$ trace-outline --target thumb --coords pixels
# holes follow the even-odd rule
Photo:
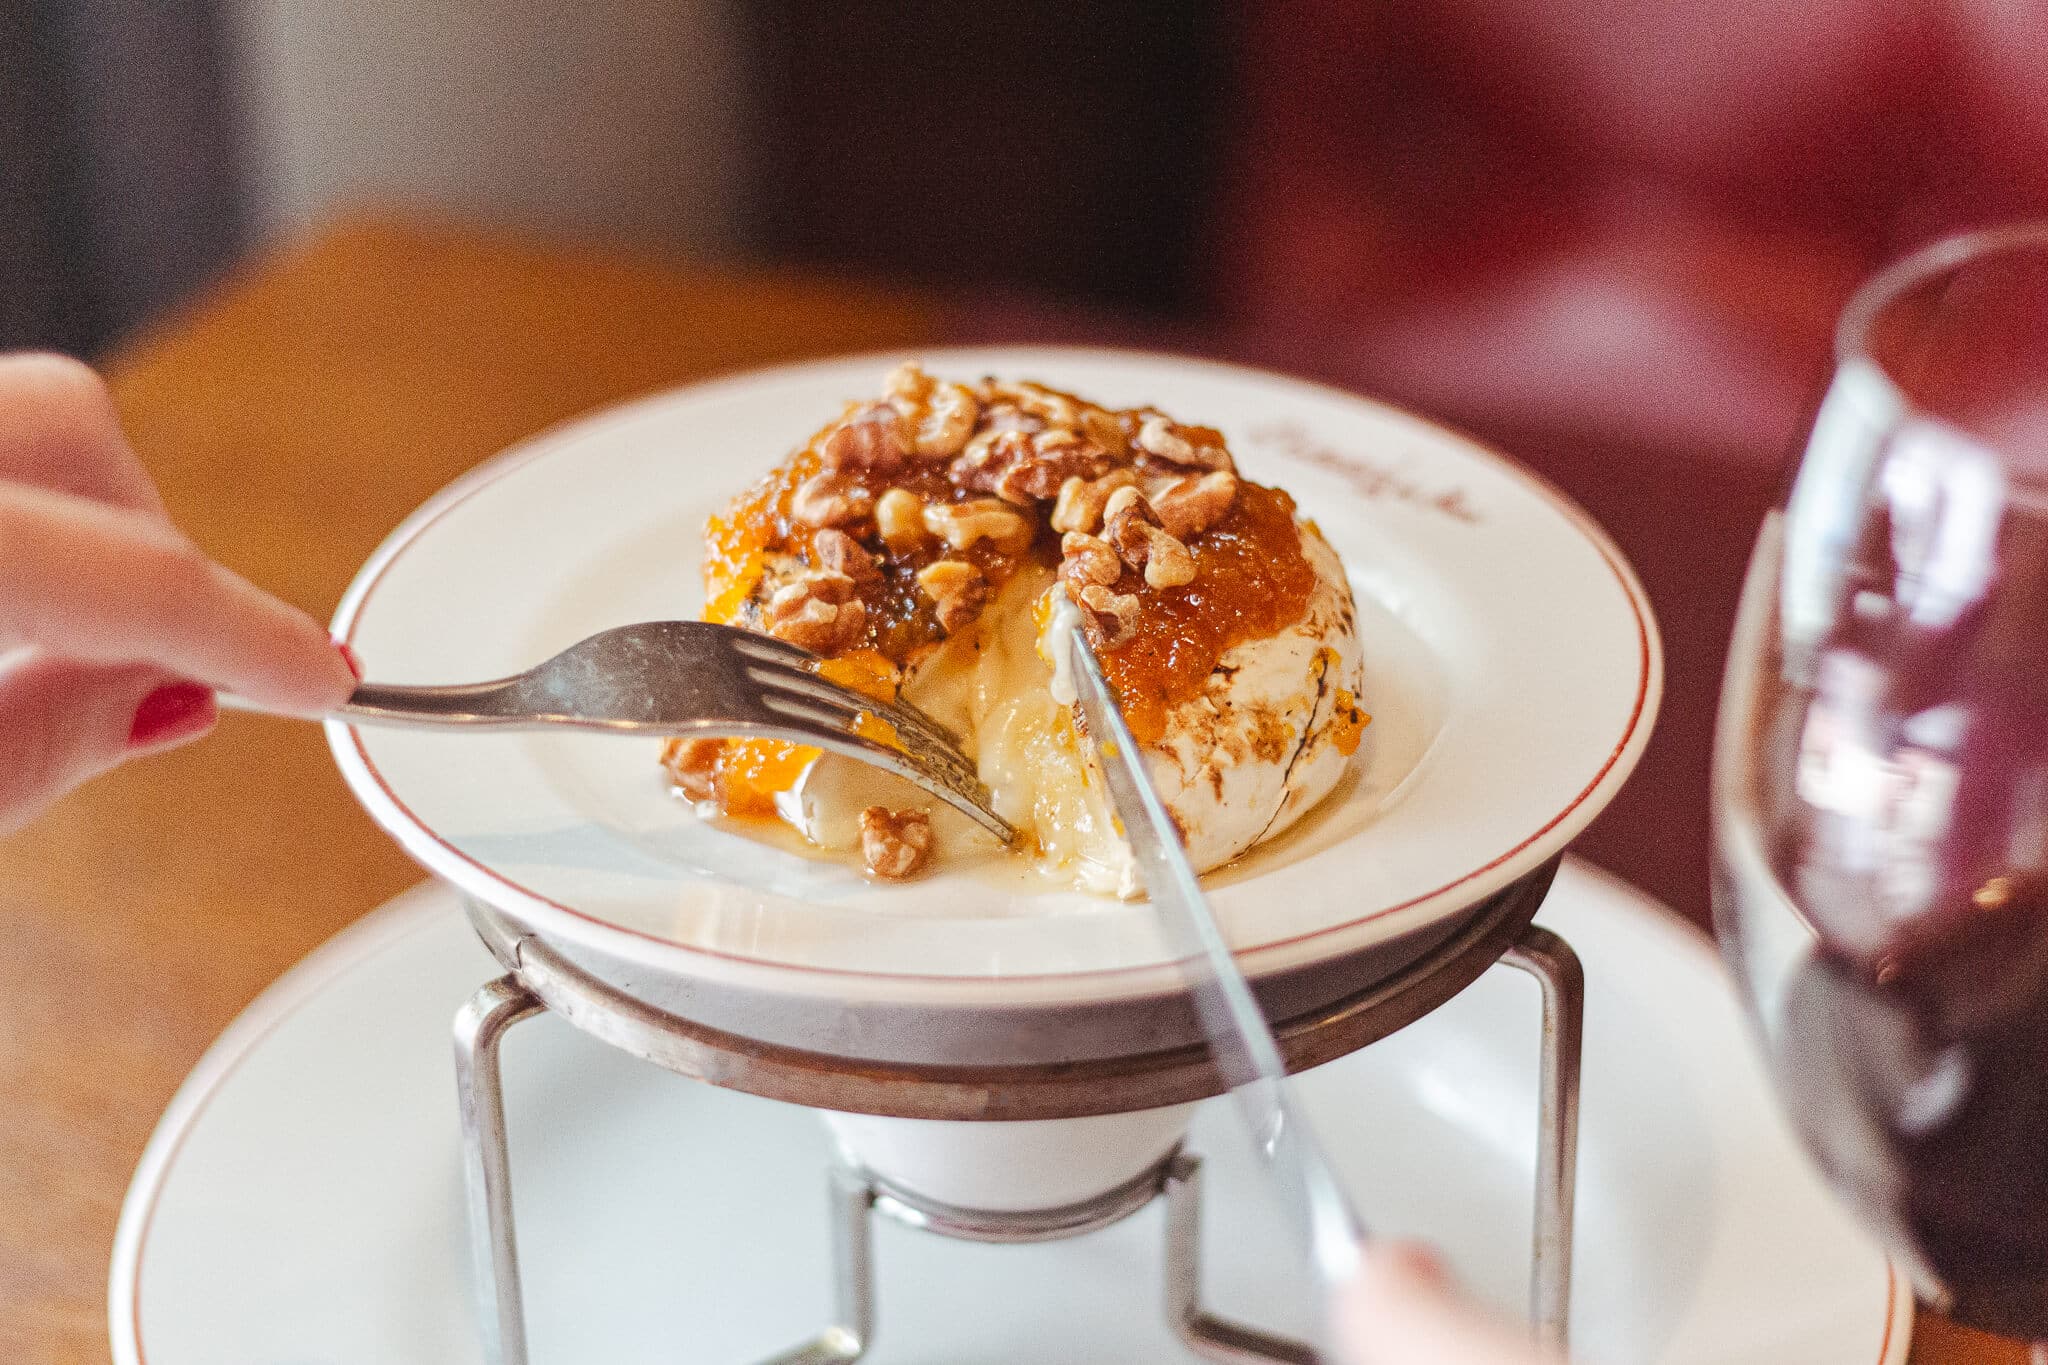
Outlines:
[[[165,749],[197,737],[211,728],[217,713],[212,692],[147,665],[99,665],[24,653],[0,662],[0,832],[23,824],[64,793],[130,757]]]
[[[1525,1334],[1502,1325],[1458,1293],[1438,1259],[1426,1249],[1412,1244],[1376,1244],[1368,1248],[1355,1276],[1336,1291],[1331,1307],[1334,1335],[1343,1359],[1351,1365],[1559,1365],[1554,1357],[1531,1346]]]

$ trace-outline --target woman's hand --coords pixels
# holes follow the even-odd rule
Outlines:
[[[1497,1323],[1460,1296],[1434,1255],[1413,1245],[1378,1244],[1370,1247],[1356,1276],[1336,1294],[1332,1309],[1335,1343],[1351,1365],[1559,1365],[1555,1357],[1530,1345],[1524,1333]]]
[[[314,620],[212,562],[170,523],[151,480],[122,435],[110,397],[97,375],[82,363],[57,355],[0,355],[0,831],[14,829],[71,788],[131,757],[172,747],[205,733],[215,720],[214,689],[232,690],[266,707],[310,716],[344,701],[354,683],[351,663]]]

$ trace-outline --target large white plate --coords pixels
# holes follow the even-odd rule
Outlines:
[[[1150,403],[1225,431],[1247,475],[1289,488],[1344,557],[1360,599],[1373,722],[1357,774],[1295,832],[1211,878],[1218,917],[1255,974],[1322,960],[1442,919],[1553,857],[1604,805],[1634,765],[1652,726],[1663,679],[1655,630],[1639,585],[1604,535],[1564,498],[1509,462],[1443,429],[1350,395],[1254,371],[1142,354],[1061,349],[1001,349],[927,354],[935,372],[1031,376],[1115,405]],[[666,793],[654,743],[588,735],[453,735],[329,726],[343,772],[374,816],[430,869],[545,932],[660,969],[738,986],[849,999],[988,1005],[1130,997],[1175,984],[1148,909],[1049,890],[1016,861],[899,886],[872,886],[845,865],[803,857],[700,823]],[[647,399],[558,428],[484,466],[420,509],[370,560],[342,604],[335,623],[380,680],[447,683],[509,674],[607,625],[697,615],[702,521],[852,396],[874,390],[893,357],[861,357],[750,374]]]
[[[448,1023],[457,1004],[498,969],[476,943],[446,889],[421,888],[349,930],[274,985],[204,1057],[157,1128],[124,1207],[114,1256],[109,1320],[117,1365],[476,1365]],[[1811,1172],[1775,1109],[1726,979],[1701,937],[1619,883],[1568,861],[1539,920],[1574,942],[1586,966],[1587,996],[1574,1331],[1582,1362],[1636,1365],[1896,1365],[1905,1358],[1913,1303],[1875,1248]],[[514,1175],[535,1365],[627,1365],[758,1360],[823,1324],[829,1307],[823,1126],[808,1112],[656,1072],[549,1017],[515,1029],[504,1053]],[[1519,1311],[1526,1285],[1536,1060],[1534,987],[1516,972],[1497,968],[1444,1008],[1384,1042],[1298,1078],[1316,1124],[1371,1226],[1435,1241],[1474,1291],[1506,1312]],[[1158,1362],[1191,1359],[1171,1341],[1157,1304],[1161,1235],[1156,1208],[1088,1238],[1040,1246],[969,1246],[883,1224],[877,1234],[879,1329],[874,1361]],[[1205,1288],[1214,1307],[1273,1326],[1293,1258],[1256,1214],[1260,1184],[1226,1106],[1210,1101],[1190,1138],[1209,1163]]]

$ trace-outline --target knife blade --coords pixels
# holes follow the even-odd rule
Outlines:
[[[1327,1289],[1345,1280],[1358,1263],[1366,1232],[1297,1102],[1277,1041],[1209,906],[1177,830],[1149,774],[1072,603],[1062,600],[1056,609],[1073,615],[1062,632],[1071,643],[1071,677],[1087,734],[1097,749],[1113,807],[1169,946],[1177,958],[1214,1061],[1251,1136],[1254,1150],[1281,1193],[1281,1208],[1300,1250]]]

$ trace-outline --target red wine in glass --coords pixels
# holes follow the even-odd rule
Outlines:
[[[1911,1273],[1922,1295],[1959,1320],[2023,1340],[2048,1341],[2048,225],[1954,238],[1905,261],[1865,287],[1843,320],[1839,367],[1787,501],[1759,537],[1728,666],[1715,764],[1716,927],[1751,1001],[1784,1104],[1819,1166]]]

